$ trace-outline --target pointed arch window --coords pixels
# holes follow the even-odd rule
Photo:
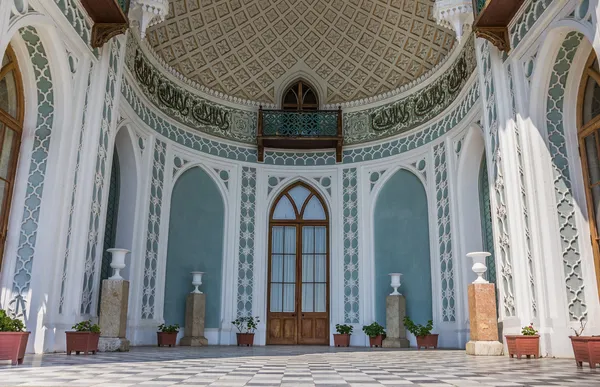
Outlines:
[[[11,46],[9,44],[2,60],[0,71],[0,270],[1,270],[8,225],[9,214],[16,171],[18,156],[23,128],[24,108],[22,80],[15,54]]]
[[[291,186],[278,197],[270,213],[269,226],[269,258],[267,316],[267,344],[321,344],[325,345],[329,343],[329,220],[325,203],[316,191],[301,182]]]
[[[298,111],[315,111],[319,109],[319,103],[318,96],[314,88],[306,82],[302,80],[299,80],[287,88],[283,95],[282,106],[283,110]]]

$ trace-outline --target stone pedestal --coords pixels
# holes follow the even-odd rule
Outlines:
[[[497,309],[496,305],[495,284],[470,284],[468,287],[468,293],[470,324],[470,332],[471,340],[466,347],[467,354],[482,356],[498,356],[503,354],[503,346],[498,340]]]
[[[208,340],[204,337],[205,323],[205,312],[206,298],[205,294],[199,293],[191,293],[187,295],[186,304],[186,308],[184,336],[180,341],[180,346],[204,346],[208,345]]]
[[[100,309],[99,324],[101,332],[99,347],[99,351],[129,351],[129,342],[126,338],[126,331],[128,307],[129,282],[125,280],[114,280],[108,279],[102,281],[102,291],[100,303]]]
[[[386,338],[383,342],[383,348],[407,348],[411,345],[406,337],[406,331],[403,320],[406,314],[406,304],[405,297],[401,295],[391,295],[386,297]]]

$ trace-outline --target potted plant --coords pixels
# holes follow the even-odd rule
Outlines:
[[[416,337],[417,345],[417,349],[426,348],[424,349],[432,348],[437,349],[438,343],[438,334],[431,334],[433,327],[433,321],[429,320],[425,326],[419,324],[415,324],[407,315],[403,321],[406,329]]]
[[[364,332],[369,338],[370,343],[370,347],[382,347],[382,343],[385,336],[385,328],[376,322],[373,323],[362,328]]]
[[[67,351],[67,355],[71,355],[72,351],[78,355],[82,352],[86,355],[89,353],[95,354],[98,350],[98,345],[100,334],[100,327],[96,324],[92,324],[91,320],[87,320],[78,323],[72,326],[73,331],[66,331]]]
[[[238,332],[236,336],[237,338],[237,346],[253,346],[255,331],[260,321],[259,317],[246,316],[244,317],[239,317],[231,323],[237,328]]]
[[[519,359],[524,355],[528,358],[532,356],[535,358],[539,358],[539,338],[538,331],[533,326],[533,322],[529,325],[522,328],[522,335],[506,335],[506,337],[509,354],[511,358],[515,356]]]
[[[0,309],[0,360],[11,360],[12,365],[22,364],[30,332],[25,332],[23,322],[17,318],[10,318],[4,310]]]
[[[337,347],[350,347],[350,337],[353,331],[353,327],[349,325],[343,324],[336,324],[336,328],[337,334],[334,334],[334,345]]]
[[[577,366],[582,367],[584,362],[588,362],[591,369],[596,369],[596,364],[600,363],[600,336],[581,336],[586,326],[586,322],[582,322],[579,330],[572,328],[576,336],[570,336]]]
[[[170,325],[165,325],[164,323],[158,326],[159,331],[157,333],[157,339],[159,347],[168,345],[170,347],[176,346],[177,335],[179,331],[180,327],[178,324]]]

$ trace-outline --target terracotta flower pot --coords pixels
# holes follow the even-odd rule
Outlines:
[[[382,335],[379,335],[375,337],[369,337],[370,347],[377,347],[381,348],[382,347],[383,337]]]
[[[349,347],[350,345],[350,334],[333,334],[335,347]]]
[[[171,347],[176,346],[176,344],[177,336],[178,332],[157,332],[157,337],[158,345],[159,347],[163,346],[167,346]]]
[[[438,334],[429,334],[431,335],[423,336],[417,336],[416,339],[417,343],[417,347],[420,351],[421,348],[429,349],[430,348],[437,349],[438,345]]]
[[[0,360],[11,360],[12,365],[22,364],[30,332],[0,332]]]
[[[79,332],[73,331],[71,332],[66,332],[67,350],[67,355],[71,355],[72,352],[75,352],[78,356],[82,351],[85,356],[89,353],[95,354],[98,350],[98,345],[100,333],[86,332]]]
[[[240,346],[253,346],[254,335],[256,335],[253,333],[237,333],[237,345]]]
[[[506,335],[507,344],[510,357],[513,358],[515,355],[519,360],[523,356],[530,358],[532,355],[535,358],[539,358],[539,341],[540,335]]]
[[[590,368],[595,369],[597,364],[600,364],[600,337],[584,336],[570,336],[577,366],[582,367],[584,362],[589,363]]]

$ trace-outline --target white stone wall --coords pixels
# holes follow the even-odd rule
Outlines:
[[[468,81],[457,100],[432,122],[395,137],[347,148],[352,161],[341,164],[328,163],[329,154],[269,153],[264,165],[243,159],[254,149],[188,129],[163,114],[148,101],[123,63],[125,36],[117,38],[96,52],[85,43],[86,22],[73,27],[55,2],[28,1],[35,11],[12,15],[13,0],[0,1],[0,53],[11,43],[17,53],[24,80],[26,103],[25,127],[1,278],[0,302],[3,309],[15,305],[14,285],[24,281],[14,275],[23,263],[22,234],[28,183],[38,127],[39,60],[18,31],[33,25],[44,49],[51,77],[54,114],[32,251],[27,257],[32,266],[24,292],[24,313],[31,335],[29,352],[64,350],[64,332],[76,321],[97,316],[97,296],[110,166],[115,145],[129,156],[121,171],[132,180],[126,200],[127,216],[120,214],[118,243],[129,244],[132,251],[126,275],[131,282],[127,335],[134,345],[154,344],[156,327],[162,320],[170,194],[176,180],[188,167],[202,166],[219,185],[226,208],[221,328],[206,331],[210,344],[231,344],[236,339],[230,321],[246,311],[262,317],[256,344],[265,344],[268,211],[278,193],[293,181],[303,180],[319,191],[327,202],[331,221],[331,326],[347,321],[355,325],[355,332],[373,319],[373,208],[379,190],[398,168],[408,169],[421,179],[428,194],[434,323],[443,347],[464,347],[469,335],[466,285],[474,278],[464,254],[482,248],[478,198],[479,162],[485,150],[489,167],[499,290],[499,318],[505,334],[518,333],[523,326],[533,321],[542,334],[542,353],[554,356],[572,356],[568,335],[581,316],[570,316],[564,264],[567,257],[561,244],[562,225],[557,209],[553,153],[549,144],[548,109],[554,98],[549,92],[563,52],[573,52],[564,84],[563,131],[574,212],[569,221],[576,225],[588,333],[599,334],[600,309],[589,232],[575,122],[577,91],[584,64],[592,48],[600,49],[597,0],[590,0],[587,11],[576,1],[551,2],[546,8],[542,0],[529,1],[520,12],[535,23],[529,28],[511,28],[514,47],[507,58],[483,40],[476,43],[479,69]],[[251,279],[240,293],[238,273],[245,257],[252,257]],[[344,213],[348,205],[357,207],[358,233],[343,232],[344,225],[357,218]],[[418,145],[385,157],[384,151],[405,140]],[[240,244],[249,236],[255,241],[252,251],[243,251]],[[352,345],[368,345],[363,334],[354,334]],[[344,274],[358,271],[358,282],[345,281]],[[573,30],[582,36],[575,47],[564,39],[573,38]],[[454,269],[441,273],[441,262],[451,262]],[[440,254],[440,244],[452,244],[450,253]],[[75,1],[59,2],[75,13]],[[250,221],[255,232],[250,236],[243,232]],[[346,289],[359,292],[357,298],[344,296]],[[356,251],[342,247],[349,237]],[[146,262],[155,262],[157,269],[148,272]],[[148,247],[148,240],[158,240],[157,248]],[[249,208],[256,215],[250,220],[246,214]],[[240,299],[250,305],[238,309]],[[424,140],[432,131],[441,134]],[[444,284],[452,277],[453,288]],[[438,217],[440,209],[449,216]]]

